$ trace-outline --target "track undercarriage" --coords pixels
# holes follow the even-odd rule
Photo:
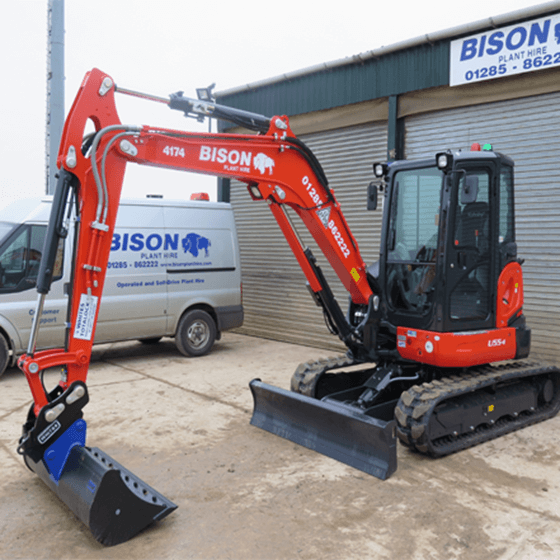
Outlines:
[[[516,362],[457,370],[421,367],[417,364],[382,364],[364,369],[364,365],[356,371],[352,371],[354,363],[349,358],[334,358],[301,364],[292,376],[291,390],[342,407],[355,415],[363,415],[384,420],[396,419],[396,433],[401,443],[423,454],[439,457],[473,446],[555,416],[560,408],[560,369],[532,362]]]

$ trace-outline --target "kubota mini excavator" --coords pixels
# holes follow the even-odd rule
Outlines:
[[[34,398],[18,449],[27,463],[105,545],[121,543],[175,509],[175,505],[101,451],[84,445],[86,427],[82,411],[88,400],[86,379],[126,163],[133,162],[235,178],[246,183],[253,200],[266,200],[307,279],[309,289],[331,327],[348,348],[346,357],[299,365],[292,379],[292,393],[254,380],[250,384],[255,403],[252,424],[337,459],[384,480],[396,470],[396,437],[411,448],[435,456],[445,455],[555,415],[560,405],[560,369],[526,362],[508,362],[529,354],[530,336],[522,311],[524,286],[515,241],[512,160],[492,151],[446,152],[426,161],[374,165],[380,184],[368,188],[368,208],[376,207],[379,185],[385,197],[380,262],[367,268],[317,158],[291,131],[287,117],[268,117],[174,94],[168,100],[116,87],[111,78],[96,68],[87,73],[65,122],[58,158],[59,175],[37,283],[39,295],[28,351],[19,361]],[[77,237],[68,311],[68,325],[64,349],[34,352],[44,298],[50,288],[59,239],[67,234],[66,218],[69,204],[75,204]],[[188,116],[221,118],[260,134],[194,133],[149,126],[122,125],[114,103],[115,91],[164,103]],[[350,295],[348,313],[343,314],[310,250],[303,247],[284,208],[289,207],[302,219]],[[42,372],[56,365],[63,369],[57,388],[47,392]],[[95,133],[84,136],[87,121],[93,122]]]

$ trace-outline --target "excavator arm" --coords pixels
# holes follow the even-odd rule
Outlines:
[[[341,312],[311,254],[301,243],[285,209],[290,208],[300,217],[349,293],[354,304],[368,310],[374,297],[358,247],[320,165],[312,153],[291,131],[286,117],[264,118],[224,106],[212,112],[234,121],[254,123],[257,117],[259,127],[269,126],[265,134],[203,134],[145,126],[121,125],[114,102],[115,87],[111,78],[96,69],[86,76],[66,121],[58,158],[61,171],[54,206],[58,216],[51,224],[47,237],[47,258],[43,260],[38,289],[42,297],[48,293],[58,239],[65,234],[61,220],[68,191],[74,191],[80,220],[71,303],[70,327],[66,350],[34,352],[36,328],[27,354],[20,359],[20,365],[27,377],[34,398],[36,415],[50,401],[39,380],[39,373],[48,367],[65,366],[68,375],[60,383],[65,390],[76,380],[85,382],[120,197],[126,164],[133,163],[235,178],[246,183],[253,199],[267,202],[306,277],[315,298],[325,309],[340,335],[351,349],[361,347],[360,322],[352,326]],[[176,94],[168,102],[172,109],[209,114],[209,108]],[[93,122],[96,131],[88,151],[83,153],[84,132],[88,121]],[[35,314],[37,324],[41,310]]]
[[[375,324],[379,298],[373,292],[359,249],[324,173],[312,152],[293,133],[285,116],[270,118],[173,94],[168,100],[117,88],[112,78],[95,68],[85,76],[65,123],[57,162],[60,170],[37,283],[39,296],[27,353],[18,362],[30,386],[33,401],[18,449],[28,466],[88,525],[97,539],[109,545],[125,541],[154,520],[161,519],[177,507],[104,453],[85,447],[85,426],[82,410],[88,400],[86,380],[125,170],[128,162],[239,179],[247,184],[251,198],[267,202],[306,277],[316,303],[322,306],[332,326],[356,359],[371,360],[375,354]],[[50,288],[58,244],[66,234],[67,203],[76,206],[77,230],[72,279],[70,288],[65,348],[35,352],[35,347],[44,299]],[[115,106],[115,91],[168,104],[188,116],[214,116],[260,132],[256,134],[195,133],[149,126],[122,125]],[[310,250],[303,246],[285,208],[291,209],[299,216],[350,294],[352,316],[344,316]],[[47,392],[43,382],[44,370],[60,366],[62,373],[57,388]],[[260,391],[263,400],[270,400],[267,387],[251,385],[254,396]],[[96,132],[85,134],[90,122]]]

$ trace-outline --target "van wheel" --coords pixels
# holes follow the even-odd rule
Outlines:
[[[181,353],[187,356],[201,356],[207,354],[210,350],[216,338],[217,329],[213,318],[206,312],[202,310],[192,310],[183,315],[180,321],[175,338],[175,342],[178,349]]]
[[[7,342],[4,336],[0,334],[0,377],[3,375],[7,367],[9,360],[9,347]]]

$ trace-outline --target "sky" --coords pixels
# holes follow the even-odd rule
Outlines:
[[[182,89],[188,97],[196,97],[195,88],[216,83],[215,91],[222,91],[330,61],[341,59],[433,32],[440,31],[540,4],[530,0],[466,0],[462,2],[438,0],[377,2],[370,0],[348,0],[330,3],[320,0],[285,0],[275,3],[265,0],[247,0],[202,2],[189,0],[65,0],[65,111],[69,109],[85,73],[93,67],[99,68],[113,77],[118,86],[163,97]],[[3,13],[0,19],[0,161],[2,172],[0,187],[0,210],[17,199],[43,195],[45,191],[46,76],[47,69],[48,0],[10,0],[3,3]],[[189,198],[192,192],[206,191],[216,200],[215,178],[128,164],[122,196],[143,197],[147,194],[162,194],[167,198]],[[208,123],[200,124],[163,105],[117,95],[116,102],[121,121],[127,124],[147,124],[182,130],[208,130]]]

